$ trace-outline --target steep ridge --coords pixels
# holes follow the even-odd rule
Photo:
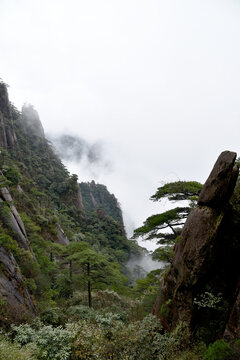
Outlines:
[[[122,290],[127,280],[123,274],[126,261],[131,255],[141,253],[141,248],[135,243],[127,239],[124,231],[121,210],[115,197],[109,193],[104,185],[95,185],[97,192],[96,201],[98,206],[85,209],[83,204],[88,186],[79,185],[77,174],[70,175],[55,152],[51,144],[45,137],[43,128],[36,110],[30,105],[24,105],[21,113],[9,102],[6,85],[1,82],[0,87],[0,243],[0,301],[1,305],[0,318],[1,323],[19,322],[33,316],[38,312],[39,308],[43,309],[60,296],[67,297],[76,289],[84,285],[84,281],[78,284],[77,280],[73,281],[73,273],[76,279],[80,276],[78,266],[81,250],[93,258],[101,257],[103,266],[110,268],[115,276],[111,275],[105,285],[100,283],[101,288],[119,285]]]
[[[0,146],[4,148],[4,149],[8,149],[13,147],[16,141],[16,136],[13,129],[13,125],[12,121],[13,121],[12,115],[11,108],[8,98],[7,88],[5,84],[0,82]]]

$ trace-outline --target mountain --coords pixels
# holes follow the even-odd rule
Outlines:
[[[68,297],[77,289],[87,289],[84,277],[85,265],[89,267],[88,278],[88,287],[99,289],[109,288],[123,293],[127,291],[126,264],[131,255],[140,256],[143,250],[133,241],[128,240],[125,233],[121,210],[118,202],[114,195],[109,193],[105,185],[79,182],[77,175],[69,173],[56,153],[51,143],[47,140],[38,114],[32,105],[25,104],[20,112],[9,102],[6,84],[0,82],[0,243],[0,298],[1,308],[0,319],[2,323],[18,322],[33,316],[60,298]],[[85,263],[80,262],[85,257]]]

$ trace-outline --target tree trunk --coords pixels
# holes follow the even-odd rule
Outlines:
[[[88,281],[88,303],[90,309],[92,307],[92,303],[91,290],[90,274],[90,264],[88,261],[87,265],[87,269]]]
[[[69,276],[71,282],[72,280],[73,271],[72,268],[72,260],[70,260],[69,265]]]

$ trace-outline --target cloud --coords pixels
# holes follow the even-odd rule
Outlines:
[[[112,171],[112,166],[110,161],[106,157],[104,149],[104,143],[100,141],[90,143],[84,139],[80,137],[69,134],[63,134],[59,135],[47,135],[53,144],[55,150],[64,163],[86,168],[94,179],[97,179],[102,172],[107,173]]]

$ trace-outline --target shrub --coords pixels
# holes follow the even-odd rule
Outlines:
[[[72,317],[71,318],[75,321],[80,320],[88,320],[92,321],[95,320],[95,311],[87,306],[83,305],[75,305],[77,306],[72,306],[67,309],[67,315]]]
[[[17,344],[13,344],[8,341],[1,339],[0,344],[0,360],[37,360],[37,357],[35,357],[34,352],[34,348],[29,346],[30,347],[26,347],[20,348]]]
[[[177,346],[177,342],[175,338],[170,336],[168,333],[164,332],[161,325],[159,320],[153,315],[148,315],[141,321],[136,322],[132,327],[130,325],[130,330],[135,336],[134,340],[132,344],[130,344],[129,351],[132,357],[130,358],[139,360],[152,359],[163,360],[166,358],[171,356]]]
[[[11,184],[12,185],[18,185],[20,177],[20,173],[18,169],[14,167],[8,167],[4,169],[3,170],[4,174],[8,181],[9,180]]]
[[[47,326],[39,323],[37,328],[32,327],[28,324],[23,324],[19,326],[13,326],[13,330],[15,331],[16,335],[14,341],[22,345],[30,343],[34,343],[37,348],[37,358],[40,360],[68,360],[70,356],[71,352],[71,344],[75,334],[73,327],[67,325],[65,329],[62,326],[54,327],[50,325]]]
[[[154,316],[150,315],[145,317],[143,321],[139,321],[128,326],[124,325],[121,321],[117,320],[114,314],[109,313],[104,316],[96,316],[97,324],[90,324],[84,321],[80,322],[77,326],[77,336],[74,345],[74,354],[72,355],[74,360],[92,359],[107,360],[105,359],[123,360],[163,360],[171,357],[177,346],[177,340],[164,332],[158,319]]]
[[[62,318],[64,318],[64,317],[60,308],[56,307],[52,307],[54,308],[48,308],[44,310],[41,314],[41,320],[44,324],[53,325],[60,325]]]
[[[197,306],[199,308],[204,308],[217,309],[217,308],[222,301],[223,301],[222,294],[220,293],[215,296],[215,295],[208,291],[204,291],[206,292],[202,294],[197,298],[194,298],[193,304]]]
[[[95,319],[97,323],[104,327],[112,327],[116,321],[121,321],[122,319],[122,314],[115,313],[109,312],[102,315],[96,315],[96,319]]]
[[[204,355],[203,360],[232,360],[236,359],[236,354],[233,348],[224,340],[217,340],[217,341],[210,345],[209,346],[206,351]]]

